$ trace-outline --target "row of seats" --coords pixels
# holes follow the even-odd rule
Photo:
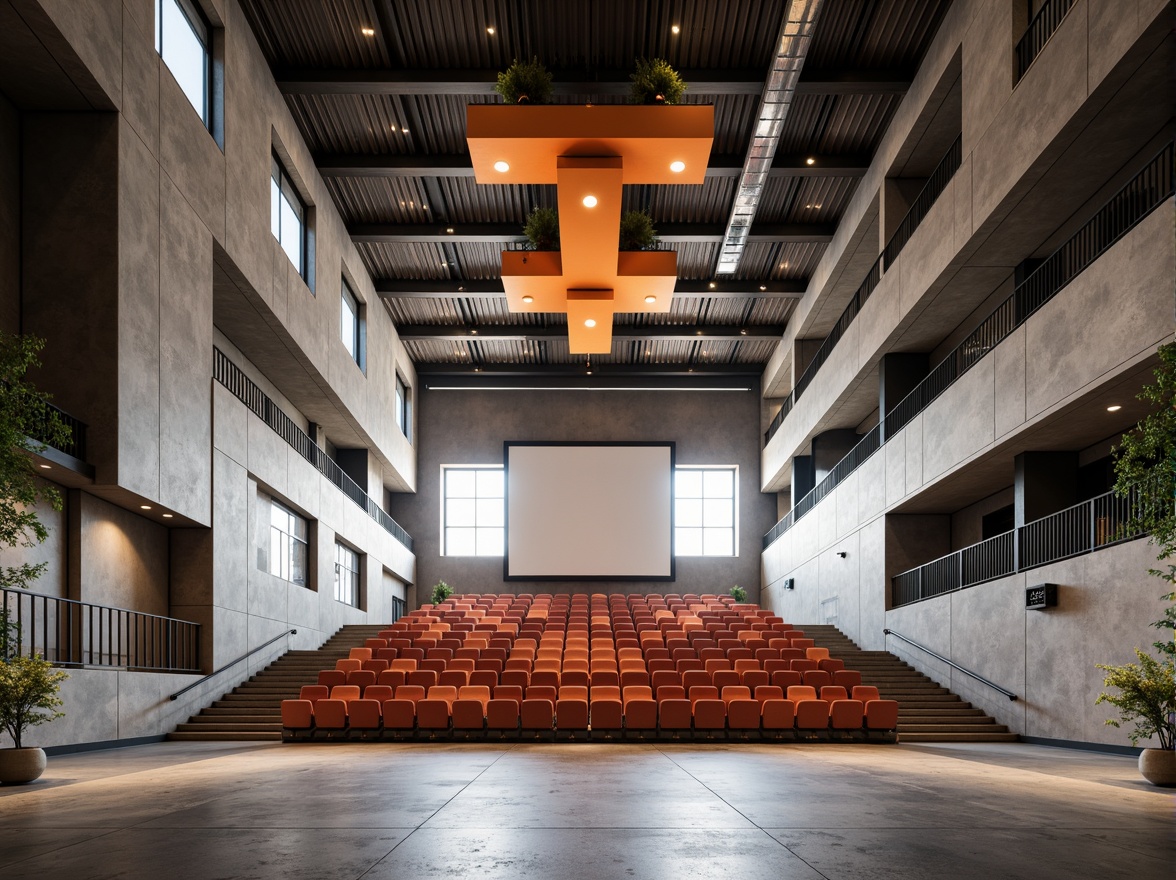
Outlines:
[[[733,739],[840,739],[893,738],[898,716],[897,702],[880,699],[876,688],[858,685],[849,692],[844,687],[827,685],[819,689],[806,685],[745,687],[663,686],[654,691],[650,687],[602,688],[532,686],[526,689],[511,685],[425,688],[408,684],[394,688],[377,684],[362,690],[356,685],[304,686],[299,699],[282,701],[282,722],[286,738],[431,739],[443,738],[630,739],[666,738]]]

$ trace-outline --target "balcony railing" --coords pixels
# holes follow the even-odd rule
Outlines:
[[[1073,5],[1074,0],[1047,0],[1033,18],[1025,32],[1016,45],[1015,49],[1017,60],[1017,81],[1023,76]]]
[[[320,447],[221,351],[214,347],[214,378],[223,385],[347,496],[409,550],[414,549],[411,535],[386,512]]]
[[[882,277],[958,170],[961,160],[961,138],[957,137],[928,180],[908,211],[895,234],[872,266],[829,334],[822,342],[813,357],[797,380],[765,434],[765,446],[771,439],[828,358],[879,283]]]
[[[80,461],[86,461],[86,425],[82,422],[52,404],[46,404],[46,408],[56,415],[61,424],[65,427],[67,433],[63,442],[51,444],[46,440],[50,433],[48,429],[49,424],[47,419],[41,424],[32,424],[28,426],[31,439],[56,449]]]
[[[850,452],[828,475],[764,536],[765,549],[877,450],[960,378],[971,367],[1009,335],[1153,210],[1173,195],[1173,144],[1168,144],[1076,233],[1064,243],[1015,289],[1013,295],[999,306],[954,350],[942,361],[901,401],[885,417],[880,427],[866,434]]]
[[[1120,497],[1111,491],[1048,516],[930,562],[892,578],[892,607],[896,607],[980,584],[1140,537],[1144,532],[1127,528],[1136,502],[1136,496]]]
[[[23,656],[39,655],[59,666],[114,667],[145,671],[200,672],[200,625],[193,622],[119,608],[42,595],[23,590],[1,589],[0,596],[8,621],[16,625],[10,646]]]

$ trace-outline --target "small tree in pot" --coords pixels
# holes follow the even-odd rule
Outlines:
[[[524,226],[524,233],[527,237],[531,250],[542,251],[558,251],[560,247],[560,232],[558,215],[555,209],[542,207],[538,207],[533,209]]]
[[[65,714],[56,710],[63,704],[58,695],[61,683],[69,676],[39,657],[14,656],[0,663],[0,724],[13,740],[14,749],[0,750],[0,784],[21,784],[33,781],[43,773],[46,765],[45,752],[39,748],[26,748],[23,744],[23,734],[27,728],[52,721]]]
[[[498,74],[495,88],[506,104],[545,104],[549,102],[552,92],[552,76],[536,56],[529,62],[521,62],[515,59],[507,70]]]
[[[632,104],[660,104],[671,105],[679,103],[687,87],[677,72],[666,60],[658,58],[650,59],[641,58],[636,60],[636,71],[629,77],[632,81],[629,100]]]

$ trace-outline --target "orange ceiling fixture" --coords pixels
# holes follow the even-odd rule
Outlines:
[[[470,105],[467,109],[467,140],[477,183],[557,184],[561,251],[505,251],[502,255],[502,279],[510,310],[517,312],[566,312],[570,350],[574,355],[611,352],[613,314],[630,312],[668,312],[677,275],[676,253],[669,251],[618,251],[623,184],[702,184],[713,141],[713,107],[700,105],[652,106],[605,105],[553,106]]]

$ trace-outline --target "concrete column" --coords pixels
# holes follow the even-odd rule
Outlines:
[[[856,444],[860,438],[853,429],[839,429],[820,433],[812,439],[812,453],[814,484],[819,483],[846,455]]]
[[[1078,453],[1072,452],[1031,451],[1015,456],[1015,523],[1017,527],[1057,512],[1076,503],[1078,499]]]
[[[815,485],[813,463],[813,456],[795,456],[792,461],[791,505],[790,509],[796,505]]]
[[[883,426],[881,440],[885,443],[885,415],[913,390],[929,373],[929,358],[928,354],[906,353],[885,354],[879,365],[879,415]]]

